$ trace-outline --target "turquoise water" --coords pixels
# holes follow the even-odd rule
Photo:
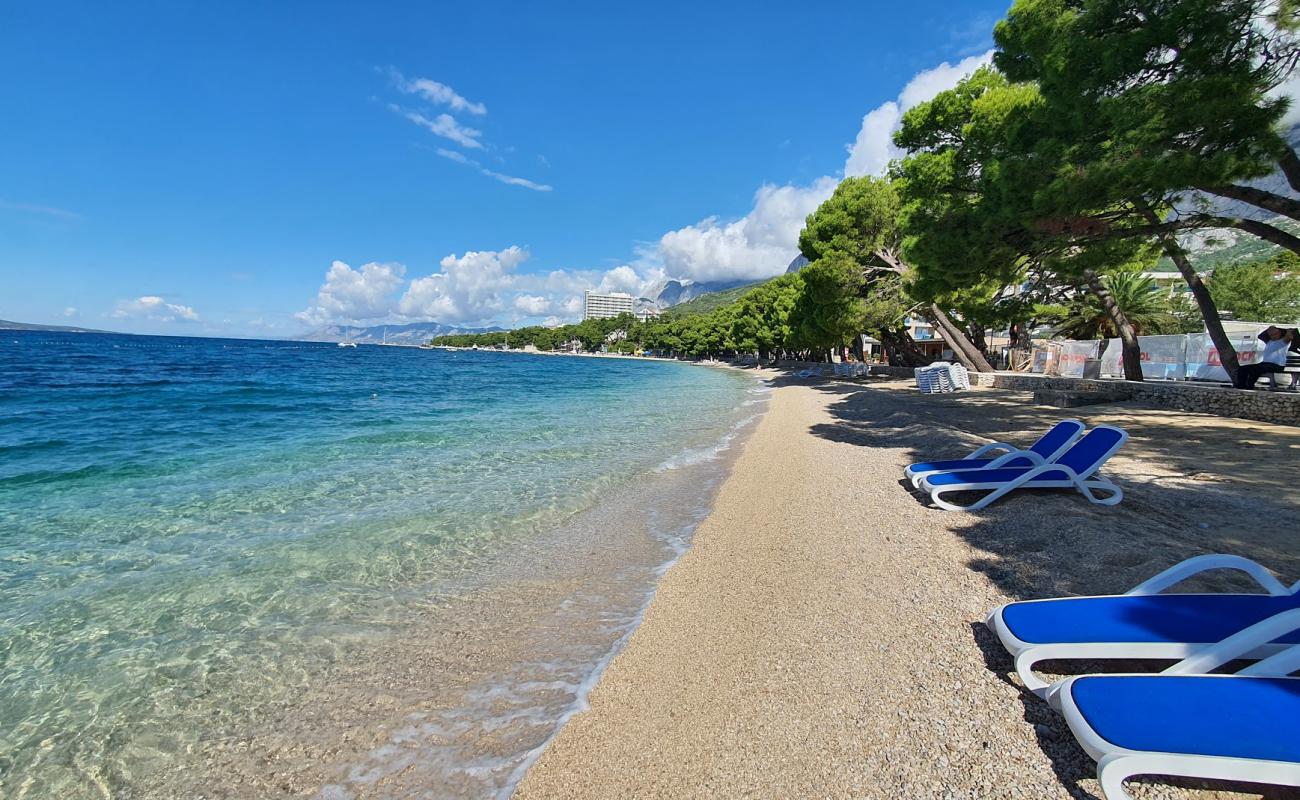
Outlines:
[[[706,460],[746,412],[754,381],[732,372],[665,363],[230,340],[2,332],[0,342],[0,795],[35,797],[127,796],[211,738],[236,729],[247,712],[309,685],[322,668],[404,631],[433,598],[454,591],[496,556],[539,538],[585,508],[668,469]]]

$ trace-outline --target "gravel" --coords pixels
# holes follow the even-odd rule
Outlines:
[[[1294,428],[1116,403],[1073,410],[1088,423],[1111,422],[1128,428],[1133,438],[1107,471],[1128,494],[1119,508],[1094,507],[1070,493],[1021,493],[977,514],[952,514],[929,507],[900,482],[902,467],[916,459],[954,456],[993,438],[1026,444],[1064,412],[1028,404],[1028,394],[987,388],[957,395],[923,396],[896,380],[882,383],[790,382],[774,391],[770,410],[747,444],[689,552],[666,574],[643,622],[590,695],[591,709],[571,720],[518,787],[515,798],[1079,798],[1100,797],[1093,764],[1055,713],[1018,685],[1009,658],[981,624],[987,610],[1006,600],[1063,594],[1119,592],[1171,564],[1198,553],[1226,550],[1262,560],[1290,581],[1300,577],[1300,558],[1290,533],[1300,512],[1300,496],[1291,488],[1300,435]],[[1217,792],[1191,782],[1136,781],[1130,788],[1136,798],[1298,797],[1289,790]],[[1241,588],[1229,575],[1188,588]]]

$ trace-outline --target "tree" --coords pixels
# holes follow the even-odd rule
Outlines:
[[[1216,269],[1209,281],[1210,289],[1221,308],[1232,313],[1235,319],[1294,325],[1300,320],[1300,259],[1288,253],[1264,260],[1227,265]]]
[[[1233,227],[1299,253],[1300,239],[1279,227],[1250,217],[1217,215],[1206,203],[1189,203],[1186,194],[1197,191],[1254,205],[1269,212],[1300,219],[1300,201],[1246,184],[1279,168],[1292,188],[1300,191],[1300,160],[1278,128],[1290,101],[1275,90],[1291,75],[1300,56],[1296,3],[1265,0],[1018,0],[994,32],[999,49],[994,62],[1012,81],[1033,82],[1041,89],[1043,118],[1054,123],[1042,140],[1053,144],[1061,168],[1035,195],[1043,216],[1076,222],[1091,209],[1112,207],[1138,213],[1186,279],[1227,372],[1236,375],[1236,353],[1223,330],[1215,302],[1171,233],[1198,227]],[[1131,232],[1142,232],[1144,226],[1129,226]]]
[[[1104,277],[1102,281],[1138,335],[1173,332],[1177,324],[1172,315],[1164,291],[1151,279],[1138,270],[1123,270]],[[1112,320],[1102,307],[1096,294],[1086,293],[1077,296],[1067,309],[1064,317],[1056,326],[1056,333],[1075,339],[1115,338],[1116,334]]]
[[[1111,268],[1133,260],[1147,244],[1139,239],[1121,236],[1079,237],[1073,228],[1045,225],[1034,199],[1039,188],[1050,181],[1059,167],[1049,135],[1052,123],[1042,117],[1040,96],[1035,86],[1010,84],[992,69],[982,69],[944,93],[908,111],[894,141],[912,152],[892,170],[903,201],[904,256],[917,267],[914,292],[931,296],[967,291],[993,280],[1015,286],[1037,272],[1036,282],[1070,287],[1083,286],[1095,293],[1123,343],[1125,377],[1141,381],[1140,351],[1135,334],[1100,277]],[[1131,215],[1118,214],[1115,223],[1120,229],[1134,223]],[[1103,208],[1089,211],[1100,218],[1112,212]]]
[[[887,178],[851,177],[841,182],[831,197],[809,216],[799,239],[801,253],[812,263],[835,255],[855,265],[863,277],[859,285],[872,309],[871,317],[894,363],[914,361],[916,349],[900,323],[917,305],[905,292],[894,288],[910,270],[899,252],[902,236],[899,228],[901,207],[897,189]],[[931,321],[953,348],[959,359],[972,370],[992,372],[992,367],[933,297],[921,305],[921,313]]]
[[[1278,9],[1272,0],[1018,0],[995,29],[995,66],[1013,82],[1036,82],[1051,116],[1066,134],[1065,160],[1086,168],[1061,177],[1061,184],[1119,200],[1136,197],[1157,198],[1195,188],[1294,216],[1300,212],[1300,203],[1267,192],[1247,193],[1235,182],[1261,177],[1280,167],[1294,189],[1300,190],[1300,160],[1277,129],[1289,101],[1272,92],[1289,77],[1300,56],[1293,9]],[[1280,10],[1272,23],[1266,21],[1269,10]]]
[[[860,265],[844,252],[833,252],[812,262],[801,270],[805,287],[796,302],[791,314],[798,342],[805,347],[823,353],[835,348],[842,348],[849,339],[856,336],[863,330],[864,310],[860,294],[863,283],[863,274]]]

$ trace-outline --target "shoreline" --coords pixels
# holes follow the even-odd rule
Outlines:
[[[898,484],[903,466],[930,454],[965,452],[990,439],[1023,441],[1066,413],[1028,403],[1025,394],[987,388],[955,395],[920,396],[904,381],[857,384],[780,385],[685,553],[661,579],[645,615],[589,694],[590,709],[571,718],[520,782],[514,798],[693,797],[1075,797],[1098,793],[1094,767],[1057,716],[1018,689],[1009,660],[981,626],[984,613],[1006,600],[1067,594],[1120,592],[1187,556],[1224,549],[1260,560],[1291,580],[1300,575],[1300,562],[1281,521],[1300,512],[1300,498],[1270,491],[1284,485],[1289,449],[1300,447],[1300,429],[1118,404],[1075,409],[1090,424],[1108,422],[1129,429],[1133,439],[1106,470],[1124,485],[1127,497],[1118,508],[1094,507],[1064,492],[1008,500],[977,514],[951,514],[925,506]],[[1225,797],[1196,787],[1138,782],[1136,797],[1187,798]],[[1238,587],[1233,576],[1213,575],[1192,586],[1204,590]],[[1233,455],[1244,443],[1254,446],[1249,462]]]
[[[213,755],[204,772],[224,776],[223,789],[232,797],[305,796],[328,800],[395,797],[430,792],[445,798],[508,797],[568,718],[586,709],[586,695],[638,625],[661,578],[685,551],[767,403],[756,378],[736,410],[734,424],[706,446],[687,448],[544,533],[522,541],[495,560],[492,567],[436,602],[439,607],[407,632],[364,658],[337,663],[303,700]],[[167,796],[167,791],[199,792],[204,784],[160,787],[150,796]]]

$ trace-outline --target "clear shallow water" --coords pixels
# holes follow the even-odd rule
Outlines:
[[[3,332],[0,343],[0,794],[33,797],[130,796],[167,783],[161,774],[237,732],[261,711],[312,693],[321,673],[341,661],[391,653],[393,643],[418,633],[427,608],[444,608],[470,586],[534,581],[578,548],[636,549],[641,539],[614,540],[606,505],[620,498],[619,515],[634,514],[651,539],[677,548],[712,483],[689,471],[707,463],[752,409],[752,380],[729,372],[658,363],[290,343]],[[619,566],[619,552],[597,556],[614,588],[565,599],[549,625],[578,609],[598,632],[545,657],[549,669],[562,662],[570,684],[621,635],[645,596],[646,565],[663,561],[650,546],[636,568]],[[529,713],[554,718],[574,692]],[[494,788],[519,754],[495,766]],[[611,619],[601,597],[624,597]],[[491,694],[504,688],[492,683],[471,688]],[[554,650],[561,635],[531,650]],[[455,724],[475,725],[470,708]],[[655,507],[665,491],[673,509]],[[674,472],[676,484],[653,482]]]

